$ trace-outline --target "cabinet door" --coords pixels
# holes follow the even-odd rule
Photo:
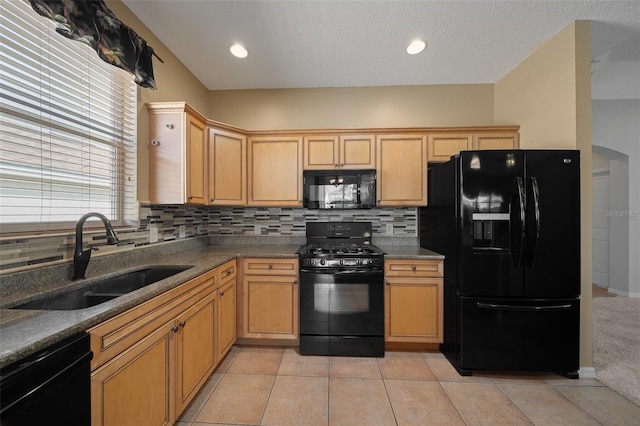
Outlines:
[[[248,140],[248,206],[293,206],[298,207],[302,205],[302,179],[303,145],[301,137],[255,137]]]
[[[178,328],[177,339],[177,404],[176,409],[179,415],[195,395],[203,382],[207,380],[216,363],[215,333],[216,311],[216,300],[217,292],[213,292],[178,317],[176,323]]]
[[[428,134],[428,162],[445,162],[449,160],[451,156],[458,154],[460,151],[472,149],[472,134]]]
[[[92,373],[91,378],[92,410],[92,426],[136,426],[143,425],[156,426],[173,424],[175,417],[173,390],[175,381],[173,364],[175,337],[173,321],[161,327],[121,354]]]
[[[441,343],[443,335],[443,280],[439,278],[395,278],[385,278],[385,340],[391,342],[436,343]]]
[[[478,134],[474,134],[473,139],[473,150],[502,150],[519,149],[519,137],[518,133],[480,133]]]
[[[247,201],[246,192],[246,157],[247,143],[244,135],[223,131],[209,127],[208,140],[208,153],[209,197],[208,201],[210,205],[245,206]]]
[[[186,202],[193,204],[206,204],[207,165],[206,150],[206,127],[204,122],[187,113],[186,116],[186,155],[187,159],[186,170]]]
[[[340,163],[339,154],[339,140],[338,136],[312,136],[304,137],[304,169],[309,170],[318,169],[323,170],[338,168]]]
[[[350,169],[372,169],[376,167],[376,160],[375,137],[372,135],[344,135],[340,137],[339,154],[341,168]]]
[[[401,134],[397,135],[377,135],[377,190],[378,206],[424,206],[427,202],[427,150],[426,135]]]
[[[218,343],[217,348],[219,362],[223,358],[236,341],[236,277],[222,284],[218,291]]]
[[[245,275],[243,279],[244,305],[244,336],[256,338],[296,339],[298,335],[298,292],[297,277],[288,276],[277,276]]]

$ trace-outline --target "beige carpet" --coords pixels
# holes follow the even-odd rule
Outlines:
[[[596,375],[603,383],[640,406],[640,298],[616,297],[594,297],[592,310],[593,322],[593,338],[594,364]]]

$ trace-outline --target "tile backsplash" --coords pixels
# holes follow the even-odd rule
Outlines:
[[[107,246],[103,229],[93,232],[85,229],[84,244],[101,249],[99,254],[115,252],[123,247],[140,246],[171,241],[198,236],[242,236],[305,237],[305,222],[330,221],[365,221],[372,222],[374,237],[377,235],[398,238],[417,238],[417,208],[378,208],[363,210],[314,210],[295,208],[270,208],[250,207],[246,208],[151,205],[141,205],[140,210],[139,228],[116,231],[121,242],[120,246]],[[28,266],[72,259],[75,242],[75,233],[38,236],[29,236],[0,239],[0,270],[17,269]]]

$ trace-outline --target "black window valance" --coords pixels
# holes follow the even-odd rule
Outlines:
[[[111,11],[102,0],[83,1],[79,0],[29,0],[33,9],[39,14],[56,22],[57,26],[56,31],[68,38],[86,43],[94,49],[102,60],[127,71],[134,75],[134,81],[139,85],[146,88],[156,89],[156,85],[153,72],[152,55],[162,61],[144,39],[139,36],[129,27],[121,22]]]

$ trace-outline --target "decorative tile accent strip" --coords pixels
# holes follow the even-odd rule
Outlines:
[[[343,221],[372,222],[373,233],[386,236],[417,238],[417,208],[380,208],[357,210],[314,210],[294,208],[275,208],[209,208],[209,235],[234,235],[238,236],[251,235],[274,236],[305,236],[306,222],[333,221]]]
[[[372,221],[374,235],[398,238],[417,238],[417,208],[379,208],[367,210],[311,210],[295,208],[224,208],[191,206],[141,205],[139,228],[116,231],[121,243],[117,246],[107,246],[104,231],[84,230],[84,244],[100,249],[101,253],[122,251],[123,247],[142,246],[200,236],[236,236],[305,237],[306,222],[329,221]],[[63,261],[72,259],[75,243],[75,233],[53,235],[0,239],[0,270],[19,269],[33,265]],[[152,235],[157,235],[152,242]]]

